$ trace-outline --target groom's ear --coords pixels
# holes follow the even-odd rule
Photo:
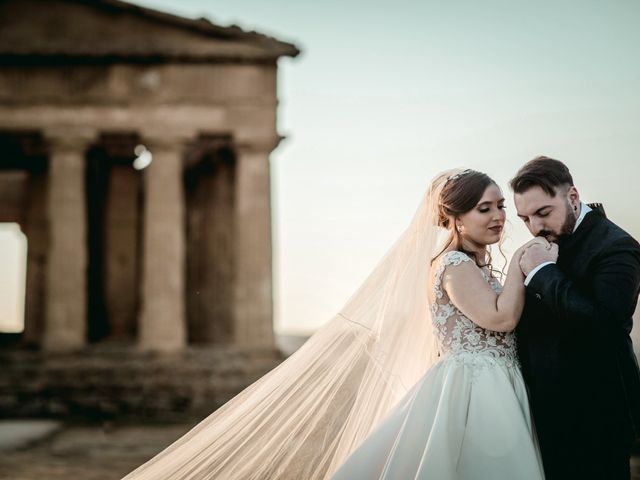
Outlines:
[[[567,191],[567,198],[571,204],[571,205],[576,206],[580,204],[580,196],[578,191],[575,186],[570,186]]]

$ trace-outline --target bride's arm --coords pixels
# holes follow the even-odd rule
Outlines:
[[[474,262],[464,262],[456,266],[448,265],[443,275],[443,286],[452,302],[461,312],[475,323],[486,329],[502,332],[508,332],[514,330],[518,323],[524,306],[525,295],[524,276],[519,265],[520,256],[530,244],[540,242],[547,242],[543,239],[535,239],[526,244],[516,251],[510,263],[502,293],[498,295],[485,280],[480,270]]]

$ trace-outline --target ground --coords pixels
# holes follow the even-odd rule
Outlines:
[[[6,450],[0,455],[0,480],[118,480],[180,436],[189,429],[191,425],[171,425],[97,426],[86,425],[84,426],[63,426],[32,443],[24,445],[18,449]],[[632,458],[632,480],[640,480],[640,455]],[[2,446],[2,425],[0,425],[0,450]],[[6,428],[4,438],[13,437]]]
[[[108,428],[93,426],[75,426],[63,428],[49,437],[31,445],[9,452],[2,452],[0,459],[0,480],[117,480],[151,457],[189,429],[189,425],[145,425],[143,426],[123,426]]]

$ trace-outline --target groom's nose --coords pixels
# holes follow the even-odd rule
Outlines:
[[[537,219],[534,218],[530,220],[530,227],[532,232],[534,236],[537,236],[543,229],[544,231],[544,226],[543,222]]]

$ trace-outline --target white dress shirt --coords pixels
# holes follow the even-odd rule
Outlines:
[[[592,210],[588,205],[581,201],[580,206],[580,213],[573,230],[574,233],[578,227],[583,220],[587,213]],[[525,286],[527,286],[538,271],[539,271],[546,266],[552,264],[556,262],[548,261],[542,263],[534,268],[527,276],[524,282]]]

